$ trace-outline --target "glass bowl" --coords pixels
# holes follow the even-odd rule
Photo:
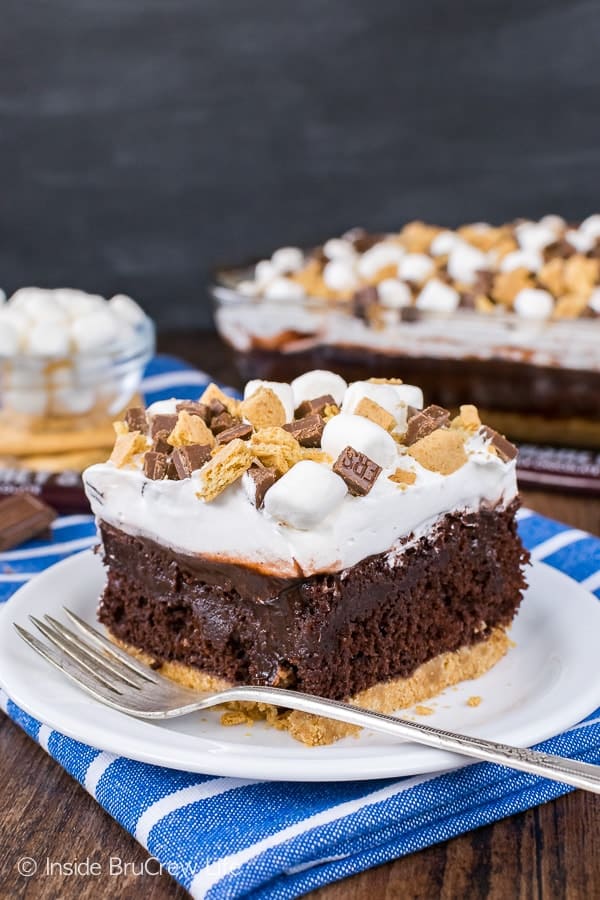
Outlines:
[[[56,453],[58,461],[64,453],[111,447],[113,438],[112,421],[135,399],[140,387],[145,367],[153,355],[155,344],[155,329],[152,320],[146,315],[124,327],[119,340],[98,348],[56,356],[21,353],[0,355],[0,463],[19,463],[20,459],[37,455],[52,468],[50,457]]]

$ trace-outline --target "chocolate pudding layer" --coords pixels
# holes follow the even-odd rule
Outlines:
[[[177,662],[235,683],[278,685],[337,699],[348,698],[376,684],[412,674],[420,665],[446,652],[487,640],[495,628],[509,625],[518,607],[525,584],[522,567],[528,559],[516,532],[515,513],[519,502],[515,500],[506,509],[482,507],[479,512],[446,514],[417,542],[409,538],[388,552],[372,556],[343,571],[301,579],[265,577],[243,566],[220,566],[210,560],[178,554],[146,538],[132,536],[104,522],[100,522],[108,580],[100,605],[99,618],[117,639],[152,656],[158,662]]]

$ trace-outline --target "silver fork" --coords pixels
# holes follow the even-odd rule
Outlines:
[[[14,627],[28,645],[97,700],[125,714],[148,719],[165,719],[184,715],[231,701],[248,701],[261,702],[322,716],[396,737],[481,760],[496,763],[600,794],[600,766],[443,730],[431,726],[363,709],[350,704],[284,689],[260,686],[239,686],[209,694],[202,694],[173,683],[116,646],[97,630],[65,608],[65,613],[78,632],[70,629],[49,615],[42,621],[30,615],[30,620],[48,641],[44,643],[16,623]]]

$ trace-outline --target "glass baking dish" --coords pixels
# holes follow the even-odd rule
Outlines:
[[[371,377],[398,377],[423,386],[427,401],[454,408],[463,403],[476,403],[491,423],[516,439],[600,448],[600,317],[552,320],[528,320],[502,308],[486,314],[462,307],[450,313],[437,313],[413,307],[364,311],[351,302],[314,297],[279,299],[248,296],[239,289],[252,277],[254,265],[219,269],[210,290],[215,306],[215,323],[220,336],[234,349],[241,377],[288,381],[310,368],[332,368],[350,381]]]

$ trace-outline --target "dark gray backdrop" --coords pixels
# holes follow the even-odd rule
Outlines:
[[[304,0],[16,0],[3,0],[0,44],[0,282],[8,291],[24,283],[78,286],[107,293],[125,290],[141,300],[164,328],[208,323],[211,311],[203,289],[212,263],[260,253],[282,243],[307,242],[356,224],[391,228],[414,216],[450,224],[469,219],[497,219],[555,211],[577,218],[599,208],[597,185],[600,174],[600,3],[576,0]]]

